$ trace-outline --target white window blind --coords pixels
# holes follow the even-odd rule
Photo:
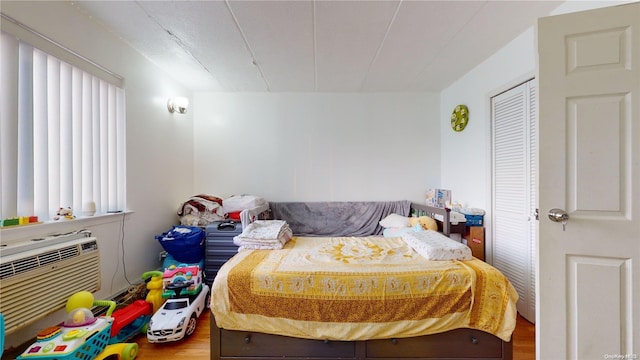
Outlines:
[[[125,96],[124,90],[90,73],[31,46],[2,31],[0,59],[0,88],[1,92],[0,125],[0,181],[1,195],[0,218],[36,215],[43,221],[52,218],[60,207],[71,207],[78,215],[86,201],[95,202],[98,213],[113,210],[124,210],[126,201],[125,186]]]
[[[535,274],[537,253],[536,250],[537,226],[537,184],[537,124],[536,89],[532,80],[528,86],[529,94],[528,135],[528,158],[529,172],[528,176],[529,184],[529,201],[527,205],[529,212],[529,255],[530,257],[528,265],[529,269],[529,278],[528,289],[526,295],[527,299],[526,302],[528,317],[532,317],[531,322],[535,322],[536,293],[535,288]]]
[[[492,98],[493,144],[493,265],[506,275],[520,296],[517,305],[519,312],[528,320],[535,322],[535,252],[536,224],[534,215],[536,200],[536,134],[535,89],[532,80]]]

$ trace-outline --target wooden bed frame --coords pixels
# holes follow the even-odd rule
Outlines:
[[[408,338],[397,338],[378,340],[345,341],[311,340],[244,331],[233,331],[217,328],[214,317],[210,315],[211,323],[210,330],[211,360],[254,360],[285,359],[289,360],[332,359],[370,360],[379,359],[405,359],[409,360],[446,359],[466,360],[477,359],[494,359],[509,360],[513,358],[512,342],[506,342],[488,333],[472,329],[458,329],[438,334]]]
[[[438,224],[438,231],[439,231],[448,236],[452,234],[460,234],[461,236],[465,234],[466,228],[465,223],[451,224],[450,219],[450,209],[446,208],[439,208],[413,203],[411,205],[411,214],[418,216],[426,215],[435,218],[439,215],[441,216],[443,220],[435,220]]]
[[[220,329],[211,314],[210,337],[211,360],[267,360],[271,359],[306,360],[347,359],[355,360],[400,359],[422,360],[433,359],[448,359],[463,360],[480,359],[511,360],[513,356],[512,342],[506,342],[491,334],[479,330],[464,328],[431,335],[407,338],[398,338],[375,340],[349,341],[315,340],[252,332]],[[424,215],[432,216],[441,215],[443,220],[438,222],[442,232],[448,236],[453,233],[465,234],[464,223],[452,226],[449,221],[449,210],[416,204],[412,204],[412,213],[419,216]]]

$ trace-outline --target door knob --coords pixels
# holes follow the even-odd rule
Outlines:
[[[555,208],[549,211],[548,216],[550,220],[556,222],[565,223],[569,220],[569,216],[564,210]]]
[[[569,218],[569,216],[564,210],[555,208],[549,211],[548,216],[550,220],[561,223],[563,231],[565,231],[567,222],[568,222]]]

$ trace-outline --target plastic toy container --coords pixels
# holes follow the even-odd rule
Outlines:
[[[58,336],[54,339],[37,342],[29,347],[22,355],[16,359],[20,360],[32,359],[47,360],[80,359],[95,359],[108,345],[110,338],[111,324],[102,325],[99,321],[95,327],[99,328],[90,331],[97,331],[82,341],[80,340],[70,340],[82,343],[78,345],[70,345],[63,343],[59,343],[62,336]]]
[[[172,257],[178,261],[186,263],[197,263],[201,261],[204,255],[204,246],[205,232],[200,227],[186,226],[174,226],[171,230],[155,237],[162,246]]]

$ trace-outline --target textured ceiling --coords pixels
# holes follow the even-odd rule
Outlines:
[[[175,75],[186,86],[196,91],[350,92],[440,91],[488,57],[562,3],[557,1],[375,1],[228,1],[73,1],[78,9],[110,29],[156,64]]]

